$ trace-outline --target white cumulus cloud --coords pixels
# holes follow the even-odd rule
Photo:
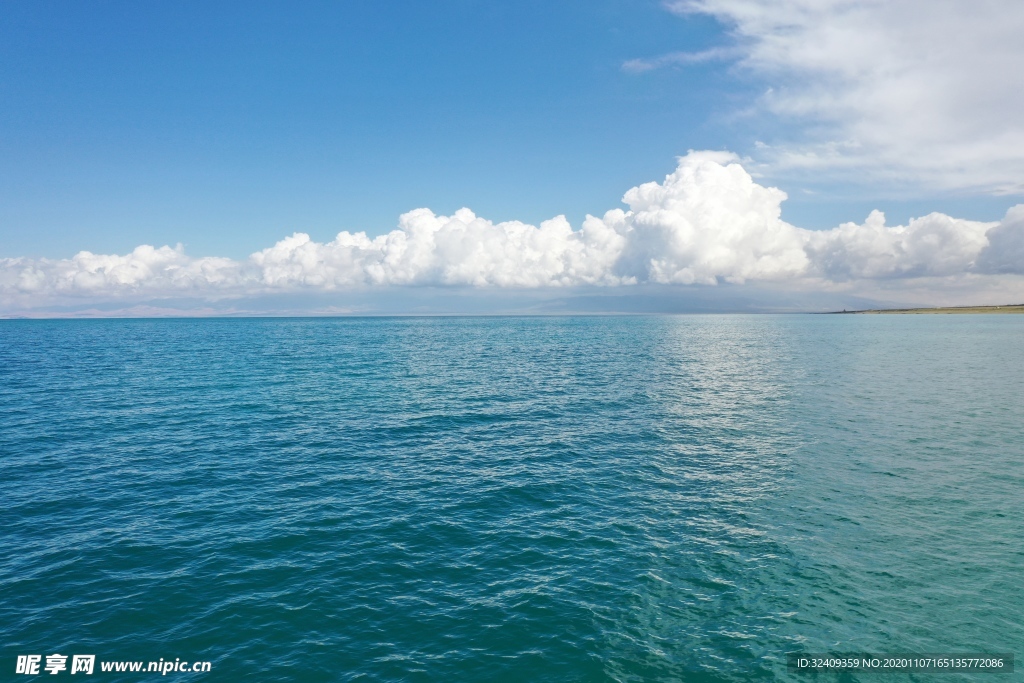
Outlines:
[[[874,210],[863,224],[847,223],[831,230],[807,233],[806,248],[817,273],[831,280],[846,280],[862,278],[878,278],[944,276],[955,275],[973,270],[980,255],[989,243],[986,233],[998,224],[963,220],[936,213],[909,221],[907,226],[886,227],[884,214]]]
[[[714,284],[720,279],[731,282],[742,282],[749,279],[776,280],[797,276],[806,270],[809,261],[802,247],[803,233],[781,220],[781,204],[787,197],[781,190],[759,186],[730,153],[691,152],[662,183],[646,183],[628,191],[622,200],[630,207],[629,212],[609,212],[604,219],[628,239],[619,268],[636,279],[661,283]]]
[[[148,291],[192,291],[197,293],[244,284],[244,266],[230,259],[217,257],[193,258],[186,255],[180,244],[176,248],[142,245],[125,255],[105,255],[82,251],[70,259],[42,259],[12,258],[0,259],[0,292],[42,296],[56,294],[112,295]]]
[[[1009,210],[1001,223],[992,229],[986,234],[989,244],[979,257],[979,265],[983,271],[993,273],[1007,273],[1024,274],[1024,205],[1017,205]]]
[[[299,233],[251,256],[253,262],[260,270],[262,283],[270,287],[309,286],[328,288],[373,285],[410,285],[421,284],[520,287],[619,283],[609,271],[625,239],[601,221],[588,221],[580,231],[574,231],[562,215],[544,222],[538,227],[515,221],[495,224],[464,208],[449,217],[436,215],[428,209],[418,209],[400,216],[399,229],[372,239],[364,233],[341,232],[330,244],[315,243],[307,235]]]
[[[847,223],[826,231],[804,230],[781,220],[785,192],[758,184],[734,155],[722,152],[690,152],[661,183],[650,182],[628,190],[623,197],[626,209],[612,209],[600,217],[590,216],[575,230],[562,215],[535,226],[515,221],[495,223],[464,209],[443,217],[423,208],[401,215],[397,229],[376,237],[345,231],[323,244],[299,232],[240,261],[225,258],[188,256],[183,248],[140,246],[127,255],[99,255],[84,251],[69,259],[0,258],[0,298],[8,308],[28,308],[58,301],[164,297],[223,298],[281,292],[323,292],[384,287],[457,286],[480,288],[538,288],[648,284],[693,285],[780,283],[797,287],[857,287],[866,282],[905,281],[920,284],[969,278],[975,284],[998,277],[1024,273],[1024,204],[1011,209],[1002,222],[988,223],[959,219],[936,213],[909,221],[906,226],[887,226],[881,212],[873,212],[863,224]]]

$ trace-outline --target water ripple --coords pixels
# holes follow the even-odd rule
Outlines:
[[[0,624],[5,662],[25,653],[90,652],[105,660],[212,660],[213,680],[310,681],[328,680],[693,681],[788,680],[783,655],[789,650],[1010,651],[1023,640],[1024,535],[1019,524],[1024,477],[1021,322],[1011,317],[698,316],[634,318],[436,318],[308,320],[6,321],[0,324],[0,525]]]

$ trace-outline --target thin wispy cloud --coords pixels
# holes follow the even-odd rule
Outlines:
[[[685,66],[715,61],[721,61],[739,58],[743,53],[739,48],[731,47],[719,47],[697,52],[676,51],[648,59],[635,58],[625,61],[621,67],[623,71],[631,73],[642,73],[673,66]]]
[[[188,256],[183,248],[141,246],[125,255],[104,255],[83,251],[68,259],[0,258],[0,297],[8,311],[67,301],[105,301],[136,297],[241,298],[275,293],[338,292],[391,287],[465,287],[483,289],[598,287],[784,284],[791,287],[855,292],[884,288],[886,282],[941,290],[962,285],[991,291],[996,280],[1007,294],[1019,291],[1024,271],[1024,204],[1012,208],[1001,222],[977,222],[935,213],[890,227],[876,210],[862,223],[847,223],[827,231],[804,230],[781,220],[785,192],[758,184],[731,153],[691,151],[661,183],[651,181],[628,190],[622,198],[628,209],[612,209],[600,217],[589,216],[577,230],[561,215],[536,226],[516,221],[494,223],[464,208],[447,217],[422,208],[401,215],[397,229],[377,237],[344,231],[325,244],[298,232],[242,260]]]

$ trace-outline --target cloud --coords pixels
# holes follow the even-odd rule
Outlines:
[[[253,255],[251,261],[259,268],[259,282],[269,287],[311,286],[329,289],[356,286],[389,285],[450,285],[526,287],[619,283],[609,269],[624,244],[624,237],[601,221],[588,220],[581,231],[573,231],[563,215],[544,222],[538,227],[515,221],[495,224],[464,208],[449,217],[436,215],[428,209],[417,209],[401,216],[398,229],[370,240],[364,233],[343,232],[327,245],[314,242],[305,234],[297,234]]]
[[[992,273],[1009,273],[1024,274],[1024,205],[1018,205],[1009,209],[1001,223],[989,231],[986,235],[989,243],[979,256],[979,266],[982,271]]]
[[[1024,4],[1015,0],[672,0],[665,5],[678,14],[712,15],[728,27],[741,54],[736,63],[766,84],[760,108],[797,124],[788,140],[783,136],[758,154],[773,172],[819,172],[824,168],[854,180],[897,181],[920,187],[970,190],[1005,194],[1024,193],[1024,48]],[[669,56],[637,63],[637,67],[672,63]]]
[[[672,66],[682,66],[735,58],[742,56],[742,52],[735,48],[727,48],[719,47],[697,52],[673,52],[650,59],[633,59],[625,61],[622,65],[621,70],[632,73],[643,73],[649,71]]]
[[[423,208],[403,214],[395,231],[372,238],[363,233],[340,232],[332,242],[319,243],[298,232],[242,261],[216,257],[192,258],[181,248],[141,246],[126,255],[100,255],[83,251],[68,259],[0,258],[0,298],[9,310],[30,308],[61,301],[101,301],[170,297],[209,300],[307,292],[318,293],[393,287],[465,287],[481,289],[602,288],[641,285],[764,285],[855,292],[867,282],[900,281],[943,288],[942,281],[970,280],[971,286],[990,286],[992,276],[1024,272],[1024,204],[1011,209],[1000,223],[982,223],[934,213],[911,221],[905,226],[886,226],[883,214],[874,211],[863,224],[847,223],[825,231],[804,230],[781,220],[785,192],[756,183],[735,155],[723,152],[690,152],[661,183],[651,182],[629,189],[622,199],[628,208],[610,210],[601,217],[588,216],[576,231],[562,215],[535,226],[515,221],[493,223],[465,208],[444,217]]]
[[[61,260],[16,258],[0,259],[0,292],[6,294],[17,293],[30,296],[59,294],[112,295],[143,291],[171,291],[200,293],[218,289],[228,289],[245,284],[244,265],[230,259],[213,257],[194,259],[186,255],[182,246],[157,248],[144,244],[126,255],[99,255],[83,250],[70,259]]]
[[[987,233],[997,224],[963,220],[936,213],[909,221],[907,226],[886,227],[884,213],[874,210],[863,224],[846,223],[833,230],[807,233],[806,248],[815,273],[834,281],[857,279],[899,278],[935,276],[949,276],[972,271],[981,253],[989,244]]]
[[[806,270],[808,263],[802,244],[803,232],[781,220],[781,204],[787,197],[780,189],[758,186],[731,153],[691,152],[661,184],[650,182],[631,189],[622,197],[630,211],[609,212],[603,221],[626,237],[626,246],[617,264],[620,273],[635,280],[659,283],[694,284],[714,284],[721,280],[738,284],[750,279],[777,280],[795,277]]]

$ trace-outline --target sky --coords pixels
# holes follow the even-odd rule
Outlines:
[[[1024,3],[1000,1],[682,0],[352,2],[59,2],[12,0],[0,26],[0,315],[310,312],[569,310],[648,310],[802,310],[866,304],[1024,303],[1024,94]]]

